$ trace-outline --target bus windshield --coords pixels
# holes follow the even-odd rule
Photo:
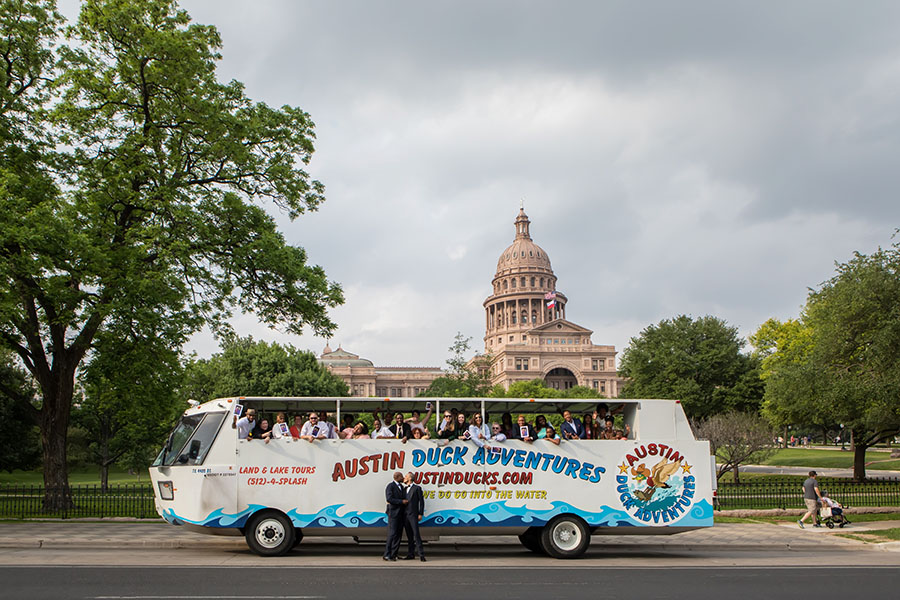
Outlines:
[[[202,463],[216,436],[226,413],[222,412],[209,413],[184,416],[169,437],[166,444],[154,462],[152,466],[168,466],[176,463],[197,465]],[[189,451],[184,451],[190,441]]]

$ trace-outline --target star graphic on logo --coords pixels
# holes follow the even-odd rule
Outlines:
[[[682,471],[683,469],[683,474],[689,474],[692,467],[686,463],[682,465],[681,464]]]
[[[620,473],[626,473],[628,469],[628,465],[624,462],[620,465],[619,464]]]

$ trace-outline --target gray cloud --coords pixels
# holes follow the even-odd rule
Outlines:
[[[887,244],[900,221],[897,110],[900,87],[900,5],[892,2],[791,2],[763,5],[711,2],[602,3],[590,2],[369,2],[194,0],[182,4],[197,21],[217,25],[224,39],[221,77],[242,80],[253,99],[304,107],[317,123],[317,151],[309,170],[326,184],[328,200],[319,212],[283,224],[284,232],[347,289],[348,303],[333,313],[340,327],[335,341],[381,364],[442,365],[456,330],[472,336],[478,348],[483,334],[483,307],[499,254],[513,239],[513,220],[523,197],[535,240],[548,251],[573,320],[595,331],[594,341],[622,347],[646,325],[681,313],[718,315],[748,333],[767,318],[796,316],[808,290],[831,275],[834,261]],[[244,317],[237,320],[240,331],[319,350],[324,340],[283,337]],[[202,353],[215,347],[202,335],[193,344]]]

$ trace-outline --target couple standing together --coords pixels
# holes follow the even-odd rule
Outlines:
[[[414,560],[416,553],[422,562],[426,562],[419,526],[424,510],[424,497],[421,487],[413,482],[413,474],[409,473],[405,476],[398,471],[394,473],[393,482],[389,483],[385,491],[387,504],[388,526],[388,534],[383,559],[387,561],[396,561],[403,533],[405,529],[409,544],[407,554],[403,560]]]

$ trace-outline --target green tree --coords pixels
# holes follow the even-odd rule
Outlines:
[[[349,392],[346,383],[319,363],[313,353],[296,349],[290,345],[283,345],[228,335],[222,342],[222,351],[207,359],[195,359],[188,364],[182,393],[189,397],[202,402],[221,397],[251,396],[347,396]]]
[[[181,369],[178,345],[167,345],[168,337],[143,334],[134,336],[114,335],[114,330],[105,330],[99,333],[91,357],[79,377],[83,398],[73,411],[73,423],[86,433],[88,455],[92,463],[100,467],[101,489],[107,489],[109,468],[114,465],[139,470],[145,469],[164,442],[173,422],[188,405],[175,393],[181,380]]]
[[[418,395],[421,397],[484,397],[490,392],[491,388],[488,374],[492,359],[491,355],[480,355],[471,360],[466,358],[470,350],[471,337],[466,337],[459,331],[448,350],[451,354],[450,358],[446,361],[449,368],[447,374],[433,380],[427,389]]]
[[[760,375],[765,384],[762,414],[773,426],[780,427],[786,445],[790,426],[812,426],[827,430],[834,422],[830,410],[826,410],[820,399],[823,383],[819,369],[810,362],[813,345],[813,331],[803,320],[791,319],[783,322],[769,318],[750,338],[755,356],[760,359]]]
[[[759,360],[741,352],[745,342],[738,334],[737,330],[716,317],[708,316],[695,319],[682,315],[648,327],[632,339],[622,355],[620,374],[628,380],[619,395],[624,398],[665,398],[681,400],[687,415],[691,418],[707,418],[711,415],[732,410],[757,412],[764,390],[763,384],[759,376]]]
[[[171,0],[85,0],[77,24],[69,30],[70,43],[57,46],[61,64],[57,73],[52,45],[60,23],[52,1],[3,1],[2,25],[0,126],[0,341],[20,357],[41,390],[40,418],[45,486],[67,489],[66,438],[77,372],[113,316],[122,313],[180,324],[182,337],[206,323],[219,330],[234,307],[256,313],[264,323],[298,333],[308,326],[319,336],[334,330],[326,309],[343,302],[341,288],[327,279],[321,267],[308,265],[304,249],[287,244],[263,205],[270,202],[294,218],[324,201],[323,186],[304,171],[313,151],[313,123],[304,111],[288,106],[277,109],[247,99],[240,82],[222,83],[215,77],[221,39],[214,27],[194,24]]]
[[[40,442],[33,403],[35,391],[29,376],[17,365],[9,352],[0,350],[0,465],[3,470],[10,472],[16,469],[29,470],[38,465],[40,458]]]
[[[739,467],[743,464],[751,464],[755,461],[763,461],[774,452],[772,429],[754,414],[732,411],[725,413],[715,414],[705,420],[691,423],[697,437],[709,441],[712,455],[717,457],[717,480],[729,470],[733,472],[734,482],[739,483]]]
[[[865,479],[865,451],[878,442],[891,439],[900,432],[900,244],[895,243],[890,249],[881,249],[870,255],[856,254],[849,262],[837,265],[836,274],[809,295],[804,316],[814,335],[810,362],[822,381],[820,397],[834,419],[851,430],[854,449],[854,479]]]

